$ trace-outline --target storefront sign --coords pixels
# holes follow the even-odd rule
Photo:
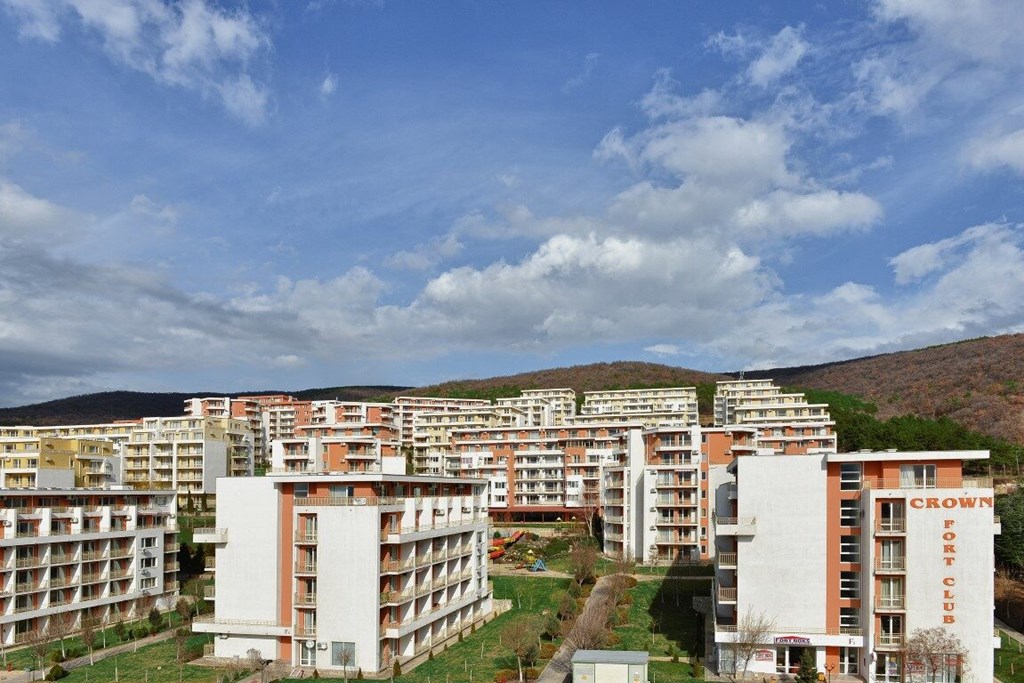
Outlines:
[[[762,649],[755,652],[755,661],[774,661],[775,657],[774,651]]]
[[[810,638],[795,636],[779,636],[774,639],[775,644],[780,645],[810,645],[811,643]]]

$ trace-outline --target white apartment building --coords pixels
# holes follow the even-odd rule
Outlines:
[[[557,388],[555,389],[535,389],[521,390],[521,397],[499,398],[495,400],[495,406],[507,406],[517,408],[527,415],[527,426],[558,426],[570,424],[576,414],[576,396],[574,390],[567,388]]]
[[[231,418],[245,422],[253,434],[253,447],[255,459],[261,462],[266,456],[268,443],[264,430],[261,405],[255,398],[249,397],[232,398],[228,397],[199,397],[184,400],[184,415]]]
[[[474,409],[484,409],[492,404],[488,399],[464,399],[440,397],[398,396],[393,402],[400,431],[399,437],[403,448],[412,448],[414,442],[415,420],[420,413],[427,412],[437,413],[442,412],[455,412],[465,408]]]
[[[159,491],[80,489],[25,489],[0,491],[2,506],[0,518],[0,641],[7,647],[24,643],[30,634],[45,628],[58,617],[77,630],[87,619],[98,625],[143,616],[141,610],[153,607],[170,608],[178,591],[175,496]]]
[[[759,431],[758,446],[764,450],[782,454],[835,453],[837,449],[837,437],[827,404],[809,404],[802,393],[784,393],[768,379],[719,382],[716,387],[715,404],[715,424],[720,427],[731,426],[756,427]]]
[[[715,634],[719,672],[741,669],[733,644],[750,638],[749,624],[761,616],[771,625],[747,667],[755,676],[793,674],[805,649],[813,653],[818,669],[885,683],[909,680],[917,663],[905,659],[904,646],[917,630],[940,627],[961,639],[965,651],[951,654],[942,681],[962,680],[958,656],[966,656],[965,681],[992,681],[993,617],[993,534],[999,534],[999,521],[994,518],[991,482],[963,476],[963,462],[988,458],[988,451],[879,452],[801,455],[750,455],[737,458],[733,466],[738,481],[718,498],[715,525],[718,548],[715,592]]]
[[[526,415],[520,410],[509,407],[498,408],[488,405],[484,407],[434,412],[419,412],[414,419],[413,446],[414,465],[416,473],[437,476],[458,473],[460,466],[452,445],[451,437],[454,430],[467,429],[479,429],[506,426],[524,426],[527,421]]]
[[[655,426],[661,424],[694,425],[699,423],[697,395],[695,387],[675,387],[676,388],[640,389],[584,392],[584,401],[580,412],[573,420],[573,424],[588,424],[594,422],[640,422],[645,426]]]
[[[137,487],[176,491],[179,505],[185,505],[191,496],[194,505],[200,501],[207,506],[212,506],[218,477],[252,475],[254,462],[253,435],[247,423],[232,418],[184,416],[169,418],[162,417],[144,418],[141,425],[132,430],[128,441],[122,445],[124,483]]]
[[[16,428],[25,435],[19,436],[0,436],[0,489],[49,487],[64,488],[77,487],[106,488],[120,484],[121,471],[120,458],[112,442],[94,439],[43,437],[37,436],[33,428]]]
[[[194,631],[216,633],[214,656],[221,658],[243,657],[253,647],[267,659],[283,659],[294,665],[335,672],[377,672],[390,670],[395,659],[403,663],[451,640],[492,612],[492,591],[487,579],[488,523],[484,483],[471,479],[353,473],[226,479],[220,481],[217,528],[195,530],[195,542],[216,543],[215,617],[195,620]]]

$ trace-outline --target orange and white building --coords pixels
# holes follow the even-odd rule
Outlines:
[[[72,630],[78,630],[86,620],[98,625],[144,616],[142,609],[171,608],[178,591],[177,535],[175,497],[159,491],[64,489],[25,489],[0,491],[0,641],[7,647],[25,643],[31,634],[50,627],[58,618]]]
[[[215,616],[195,620],[194,631],[215,633],[214,656],[224,658],[246,657],[249,649],[258,649],[265,659],[282,659],[294,665],[335,672],[376,672],[390,670],[396,659],[402,663],[443,645],[492,613],[492,591],[487,577],[488,525],[485,485],[477,479],[352,473],[255,477],[221,480],[215,528],[195,530],[195,541],[216,544]]]
[[[992,681],[993,617],[993,536],[1001,529],[994,515],[992,482],[963,475],[964,462],[988,458],[988,451],[912,452],[891,451],[799,455],[749,455],[736,458],[731,468],[737,479],[717,499],[714,523],[718,548],[714,597],[718,671],[725,673],[744,666],[736,661],[733,644],[746,638],[751,620],[763,617],[771,626],[747,667],[755,676],[792,674],[805,650],[813,653],[818,669],[885,683],[910,680],[916,664],[904,658],[904,645],[916,630],[942,627],[962,641],[966,652],[951,654],[942,681]]]
[[[230,418],[244,422],[252,432],[254,457],[257,461],[261,461],[266,457],[267,443],[263,428],[262,409],[260,402],[255,397],[203,397],[184,400],[184,415]]]
[[[719,427],[734,426],[755,427],[759,430],[758,448],[782,454],[833,453],[837,451],[837,437],[827,404],[810,404],[802,393],[784,393],[768,379],[760,380],[741,380],[718,382],[714,401],[715,425]]]
[[[401,453],[393,407],[389,404],[363,403],[350,403],[334,401],[313,401],[312,406],[312,424],[296,427],[296,437],[276,440],[272,443],[271,464],[273,473],[314,472],[387,472],[404,474],[406,469],[405,457]]]
[[[573,424],[624,422],[622,423],[639,422],[648,427],[661,424],[692,425],[698,424],[698,405],[696,389],[692,387],[676,387],[672,388],[638,389],[584,392],[584,401],[579,414],[574,418]]]
[[[441,397],[397,396],[393,402],[400,431],[400,441],[403,448],[412,448],[414,443],[415,422],[418,415],[425,412],[437,413],[442,412],[455,412],[466,408],[471,409],[481,409],[490,406],[491,402],[486,399],[465,399]],[[423,473],[418,468],[417,473]]]

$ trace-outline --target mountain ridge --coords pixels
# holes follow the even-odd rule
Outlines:
[[[940,345],[813,365],[744,371],[747,378],[773,378],[779,385],[799,389],[822,389],[857,396],[875,404],[879,419],[908,414],[924,417],[947,417],[970,429],[1008,441],[1024,444],[1024,333],[971,339]],[[181,414],[182,401],[193,396],[227,396],[286,393],[302,399],[382,400],[401,394],[492,398],[517,394],[520,389],[570,387],[580,394],[585,391],[666,386],[698,386],[702,402],[707,403],[709,386],[716,381],[738,377],[738,371],[716,373],[641,361],[617,361],[553,368],[480,379],[461,379],[415,388],[390,385],[327,387],[294,391],[217,392],[100,392],[24,406],[0,409],[0,424],[64,424],[113,421],[138,417]]]

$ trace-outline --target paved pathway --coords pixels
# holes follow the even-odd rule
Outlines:
[[[571,659],[577,648],[572,644],[573,638],[573,631],[567,636],[559,649],[538,678],[536,683],[565,683],[571,679],[572,670]],[[603,576],[597,580],[578,618],[579,621],[584,614],[591,610],[600,608],[598,606],[611,591],[611,576]]]

